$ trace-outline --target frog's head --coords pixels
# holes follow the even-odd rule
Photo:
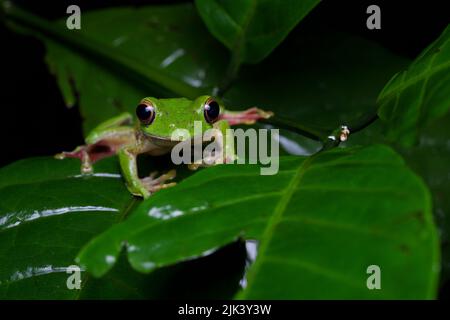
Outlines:
[[[143,98],[136,109],[136,114],[140,122],[140,130],[146,135],[158,139],[170,140],[173,132],[177,129],[183,129],[188,131],[191,138],[194,138],[194,121],[201,121],[201,126],[202,134],[207,130],[213,127],[214,122],[218,120],[221,112],[223,108],[216,99],[210,96],[201,96],[192,101],[184,98],[164,99],[158,99],[151,97]],[[181,137],[174,141],[184,140]]]

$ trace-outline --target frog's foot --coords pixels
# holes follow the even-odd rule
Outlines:
[[[92,164],[101,159],[114,155],[117,151],[119,146],[116,145],[106,140],[102,140],[94,144],[90,144],[79,146],[72,151],[68,152],[63,152],[55,155],[55,159],[76,158],[80,159],[81,163],[81,172],[84,174],[89,174],[93,172]]]
[[[63,152],[55,155],[55,158],[61,160],[67,158],[76,158],[80,159],[81,163],[81,173],[85,174],[89,174],[93,172],[92,161],[88,151],[88,147],[86,146],[79,146],[74,150],[70,152]]]
[[[253,124],[257,121],[263,119],[267,119],[273,116],[273,112],[267,111],[262,110],[255,107],[250,108],[244,111],[235,112],[229,111],[221,115],[219,119],[225,120],[231,125],[246,124],[248,125]]]
[[[195,163],[190,163],[187,165],[188,169],[194,171],[198,169],[199,167],[203,167],[206,166],[202,163],[193,162]]]
[[[158,173],[156,172],[152,172],[148,177],[141,179],[141,181],[144,187],[151,193],[155,192],[159,190],[168,188],[176,185],[176,183],[175,182],[165,183],[166,181],[174,179],[176,176],[176,171],[173,169],[164,174],[163,174],[156,178],[156,177]]]

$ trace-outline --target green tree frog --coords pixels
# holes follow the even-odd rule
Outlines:
[[[170,171],[158,177],[153,173],[144,178],[139,178],[136,159],[138,155],[146,153],[155,156],[166,154],[181,140],[172,138],[172,134],[175,129],[184,129],[190,133],[190,137],[194,138],[194,121],[202,121],[202,132],[214,127],[222,133],[223,141],[221,148],[233,150],[217,153],[226,158],[220,159],[219,163],[226,163],[234,160],[229,155],[234,153],[233,137],[227,136],[229,126],[239,124],[252,124],[261,119],[267,119],[273,114],[254,107],[240,112],[227,111],[217,100],[210,96],[201,96],[192,101],[185,98],[159,99],[152,97],[147,97],[141,100],[136,109],[136,115],[139,121],[133,127],[132,122],[133,118],[130,113],[123,113],[100,124],[88,134],[83,145],[70,152],[63,152],[54,156],[58,159],[69,157],[81,159],[81,172],[86,175],[93,172],[92,164],[100,159],[117,154],[119,158],[122,173],[129,191],[134,195],[146,198],[158,190],[173,186],[174,182],[166,183],[175,177],[175,170]],[[202,164],[190,164],[189,169],[195,169]]]

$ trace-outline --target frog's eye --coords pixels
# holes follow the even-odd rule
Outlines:
[[[136,109],[136,114],[142,124],[146,125],[150,125],[154,120],[156,115],[155,108],[148,102],[144,102],[140,104],[139,104]]]
[[[204,106],[204,116],[206,121],[211,124],[215,122],[219,118],[220,108],[219,103],[212,99],[208,99]]]

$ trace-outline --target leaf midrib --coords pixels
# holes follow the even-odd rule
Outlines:
[[[296,173],[293,175],[291,180],[285,189],[283,195],[280,199],[277,205],[273,214],[270,218],[267,224],[266,228],[262,234],[261,239],[262,243],[258,253],[258,256],[254,265],[253,266],[248,278],[248,285],[243,294],[244,298],[249,291],[252,283],[257,275],[261,265],[261,257],[263,257],[272,239],[274,230],[276,225],[280,222],[284,212],[301,180],[306,171],[313,161],[316,156],[311,156],[304,161],[299,167]]]
[[[145,225],[136,230],[128,237],[130,238],[137,237],[139,234],[147,232],[151,229],[160,225],[168,222],[168,221],[172,222],[177,221],[187,216],[198,215],[202,214],[206,210],[197,210],[199,211],[191,212],[186,214],[171,218],[170,220],[158,220],[150,224]],[[254,195],[226,201],[219,203],[214,206],[214,210],[215,209],[221,208],[237,204],[244,202],[262,198],[265,198],[273,196],[274,197],[278,196],[281,192],[274,192],[270,192],[260,193]]]

